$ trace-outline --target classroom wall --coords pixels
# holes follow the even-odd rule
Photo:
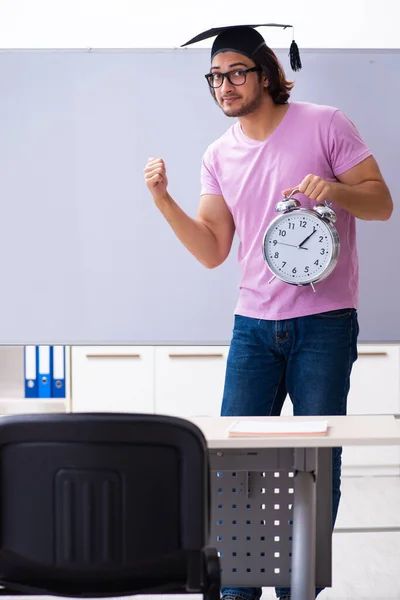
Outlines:
[[[172,48],[180,45],[201,31],[215,26],[242,23],[289,23],[295,26],[296,39],[302,48],[399,48],[398,5],[397,0],[337,0],[328,6],[320,0],[287,0],[275,3],[257,0],[245,4],[242,0],[230,0],[226,2],[211,0],[168,0],[153,0],[149,2],[138,0],[2,0],[0,4],[0,48]],[[286,48],[290,44],[292,31],[270,30],[268,34],[269,45],[274,48]],[[210,47],[208,41],[198,47]]]
[[[207,270],[179,243],[168,224],[156,208],[144,183],[143,170],[149,156],[162,156],[168,165],[169,191],[186,212],[195,217],[199,200],[201,159],[206,147],[232,124],[213,103],[203,76],[210,57],[206,49],[144,50],[63,51],[0,51],[0,114],[7,116],[0,122],[0,178],[4,200],[0,228],[0,249],[2,277],[8,293],[0,294],[0,339],[3,343],[224,344],[229,342],[240,277],[236,259],[236,242],[228,260],[219,269]],[[395,199],[400,193],[398,174],[399,136],[396,128],[397,106],[390,102],[382,111],[375,111],[389,80],[394,97],[400,95],[400,81],[392,76],[400,71],[400,53],[395,51],[311,50],[304,52],[304,69],[297,74],[292,99],[336,106],[353,120],[377,159]],[[400,246],[396,243],[400,217],[397,210],[388,222],[357,220],[360,264],[360,341],[400,341],[398,306],[400,291],[396,270],[400,260]],[[158,74],[156,93],[147,93],[146,81]],[[287,52],[277,53],[288,72]]]
[[[337,1],[327,20],[325,3],[312,0],[291,0],[266,8],[265,0],[254,0],[250,7],[236,0],[232,0],[228,5],[207,0],[195,0],[191,2],[155,0],[150,3],[128,0],[3,0],[0,4],[0,48],[33,50],[59,48],[93,50],[110,48],[147,49],[151,52],[158,48],[172,50],[203,29],[220,24],[271,22],[295,24],[295,36],[306,62],[315,47],[319,52],[330,48],[348,51],[354,48],[377,49],[394,49],[395,56],[399,38],[394,0],[383,0],[378,4],[371,0]],[[3,306],[1,343],[37,342],[62,343],[74,342],[143,341],[143,335],[123,319],[114,323],[114,329],[99,330],[97,318],[102,316],[102,304],[94,304],[88,296],[89,279],[80,270],[77,275],[71,256],[80,249],[72,246],[66,229],[60,237],[55,229],[49,231],[32,254],[30,246],[20,242],[24,230],[20,228],[11,245],[8,240],[10,220],[3,219],[3,245],[6,267],[3,271],[6,289],[15,277],[14,300],[9,306]],[[387,262],[383,271],[378,269],[376,278],[372,279],[373,269],[368,273],[370,262],[364,261],[362,268],[362,295],[374,307],[369,291],[379,295],[381,300],[375,304],[378,314],[382,307],[382,299],[388,299],[389,311],[385,312],[389,325],[383,331],[375,314],[364,312],[369,325],[361,334],[361,340],[398,341],[400,334],[389,323],[397,301],[385,284],[387,280],[391,287],[397,279]],[[28,286],[15,270],[27,260],[33,270],[26,270],[27,279],[41,277],[44,284],[37,287],[33,305],[40,302],[40,294],[45,294],[47,301],[60,306],[60,321],[44,320],[40,326],[31,319],[29,331],[24,320],[32,304]],[[371,142],[375,145],[375,136],[382,140],[382,148],[377,148],[378,159],[386,151],[388,159],[383,161],[383,170],[390,183],[396,182],[394,163],[397,155],[393,146],[399,137],[395,127],[382,131],[379,120],[371,120]],[[364,97],[377,108],[382,101],[375,79],[383,76],[380,61],[374,60],[369,71],[371,79],[363,79]],[[65,203],[61,218],[77,228],[76,216],[84,217],[78,243],[83,243],[88,230],[97,243],[96,233],[90,229],[90,215],[77,205],[71,213]],[[268,29],[268,43],[286,58],[293,31]],[[163,229],[165,247],[172,256],[176,252],[202,285],[206,274],[200,273],[171,236]],[[223,290],[225,306],[234,307],[236,269],[232,262],[224,267],[228,283]],[[208,321],[216,321],[220,327],[215,332],[216,340],[226,342],[230,328],[230,312],[224,311],[223,317],[218,311]],[[30,239],[35,219],[43,226],[27,193],[23,201],[29,204],[23,240]],[[369,116],[363,100],[349,111],[369,139],[370,133],[364,128]],[[158,339],[155,330],[161,334],[167,320],[158,312],[157,299],[153,297],[155,312],[160,320],[161,330],[155,322],[148,341],[172,341],[170,337]],[[107,282],[101,275],[115,275],[109,257],[105,257],[99,272],[90,275],[103,281],[99,288],[100,294]],[[300,99],[330,101],[324,82],[318,92],[299,94]],[[55,104],[48,109],[47,134],[53,133],[60,105]],[[62,195],[76,199],[76,181],[63,179]],[[59,261],[47,269],[44,257],[58,245]],[[175,332],[175,339],[201,341],[185,326],[183,338],[179,331]],[[35,124],[26,113],[26,125],[31,138],[36,134]],[[18,217],[19,203],[11,207],[6,204],[6,216]],[[89,146],[82,145],[82,167],[90,161]],[[366,237],[361,235],[361,253],[372,252]],[[42,83],[40,78],[27,81],[28,93]],[[74,134],[71,121],[62,123],[68,139]],[[63,172],[60,166],[51,173],[53,184]],[[14,178],[17,185],[9,185],[13,191],[24,183],[23,176]],[[76,315],[87,322],[87,330],[81,331]],[[340,100],[345,108],[353,99],[344,95]],[[197,177],[197,162],[193,160],[192,177]],[[9,105],[14,113],[20,109],[18,102]],[[49,315],[48,307],[41,303],[43,316]],[[61,263],[65,268],[61,277],[56,269]],[[22,103],[27,89],[22,86],[20,98]],[[396,227],[393,220],[389,226],[391,236]],[[52,205],[42,196],[45,210]],[[83,187],[90,194],[89,177]],[[4,156],[9,157],[7,145],[3,145]],[[198,48],[208,47],[211,42],[203,42]],[[211,342],[205,329],[203,340]],[[96,116],[94,112],[90,116],[93,126]],[[101,252],[94,260],[102,261]],[[46,151],[53,158],[50,145]],[[206,277],[220,277],[220,272]],[[378,231],[381,225],[371,225]],[[2,165],[7,168],[7,159]]]

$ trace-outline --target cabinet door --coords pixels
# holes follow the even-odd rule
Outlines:
[[[219,416],[221,407],[227,357],[229,346],[175,346],[171,347],[155,347],[155,412],[159,414],[165,414],[177,416]]]
[[[359,344],[358,350],[359,357],[353,367],[347,405],[347,414],[389,414],[400,413],[400,347],[396,345],[373,345]],[[367,446],[359,447],[346,445],[343,449],[343,466],[347,473],[366,474],[374,473],[391,474],[398,473],[400,465],[400,448],[396,446]],[[289,416],[293,414],[293,408],[289,397],[287,397],[280,415]]]
[[[396,345],[375,345],[359,344],[358,349],[359,357],[353,367],[350,391],[348,397],[347,410],[348,414],[392,414],[400,412],[400,348]],[[382,469],[400,465],[400,450],[398,446],[347,447],[343,449],[343,465],[350,467],[361,467],[365,469],[378,466]]]
[[[72,412],[137,412],[150,413],[154,412],[154,387],[153,383],[154,355],[154,347],[124,346],[81,346],[72,348],[71,356],[72,402]]]
[[[391,414],[399,412],[400,354],[399,345],[365,345],[359,344],[358,349],[359,357],[353,367],[351,379],[351,386],[348,398],[348,414]]]

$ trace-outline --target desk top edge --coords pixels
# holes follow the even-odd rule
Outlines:
[[[195,416],[188,418],[204,433],[209,449],[221,449],[283,447],[332,447],[343,446],[400,445],[400,420],[393,415],[347,415],[345,416],[314,416],[292,417],[219,417]],[[243,436],[228,437],[228,428],[234,423],[241,420],[268,420],[274,420],[282,419],[290,421],[328,420],[328,433],[321,435],[298,434],[294,435],[281,434],[277,435]]]

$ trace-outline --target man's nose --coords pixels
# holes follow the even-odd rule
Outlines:
[[[231,83],[227,77],[228,76],[225,76],[221,87],[221,91],[232,90],[233,90],[235,86]]]

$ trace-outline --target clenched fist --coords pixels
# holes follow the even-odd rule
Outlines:
[[[144,170],[146,184],[153,197],[155,202],[159,200],[164,200],[167,196],[168,179],[167,179],[165,163],[162,159],[150,158],[149,159]]]

